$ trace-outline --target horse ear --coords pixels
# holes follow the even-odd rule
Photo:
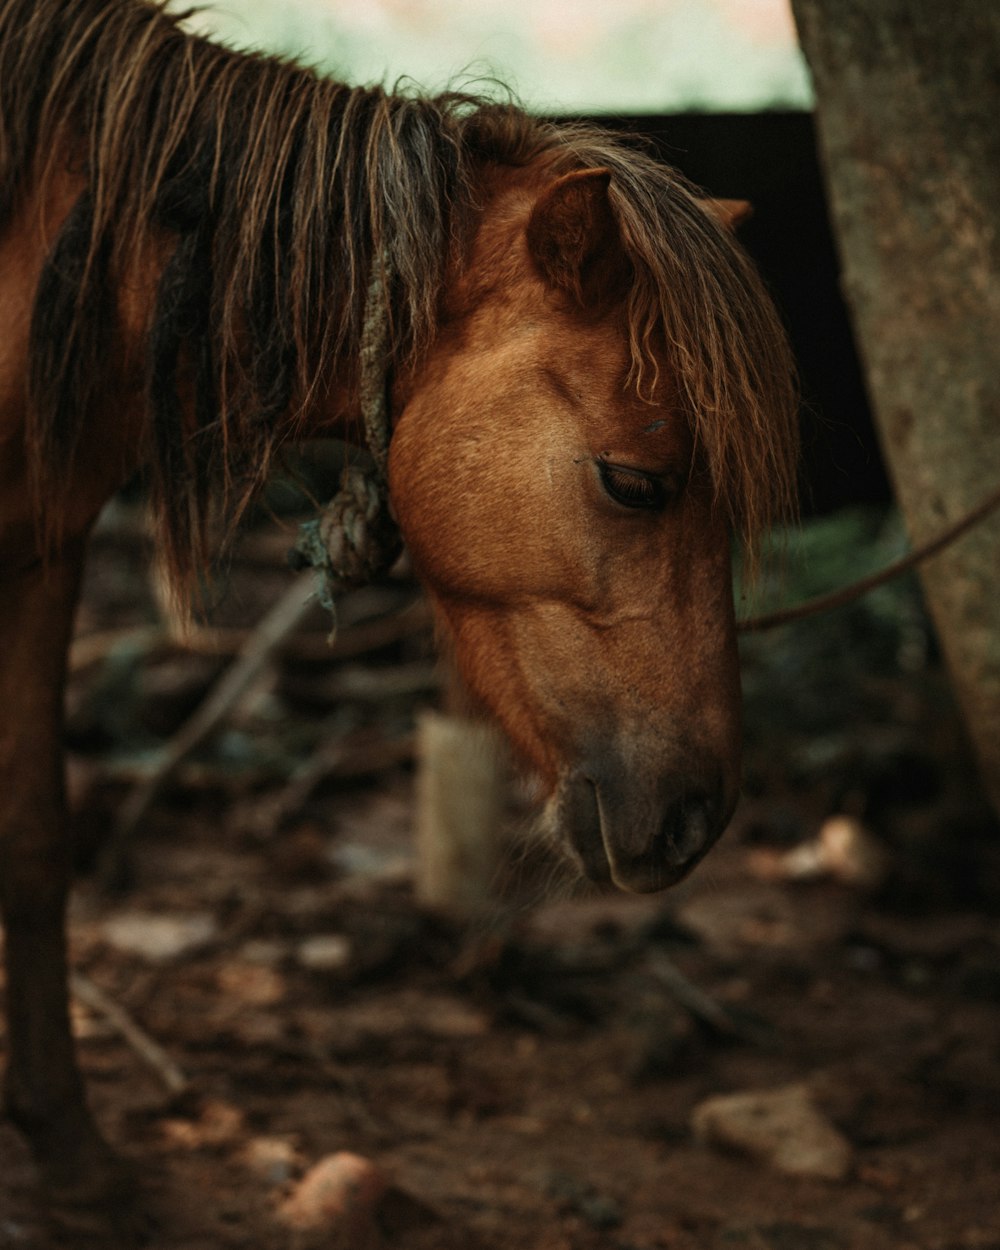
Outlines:
[[[575,171],[562,176],[541,194],[532,211],[527,227],[527,241],[530,254],[542,277],[552,286],[573,295],[582,306],[615,297],[631,269],[621,245],[619,229],[610,205],[608,191],[612,173],[606,168]]]
[[[743,200],[721,199],[709,199],[703,202],[708,211],[719,220],[725,228],[735,233],[738,228],[753,215],[753,207],[750,202]]]

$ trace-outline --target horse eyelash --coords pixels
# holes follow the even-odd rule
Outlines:
[[[602,485],[607,495],[616,502],[633,509],[660,510],[666,504],[669,494],[667,484],[655,477],[641,472],[612,465],[600,459],[598,465]]]

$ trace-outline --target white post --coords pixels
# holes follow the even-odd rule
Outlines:
[[[497,732],[490,727],[459,716],[430,711],[420,717],[417,734],[416,841],[417,860],[416,891],[419,902],[468,918],[488,909],[499,865],[505,774],[503,745]]]

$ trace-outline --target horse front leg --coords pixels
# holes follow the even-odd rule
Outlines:
[[[88,1108],[74,1050],[68,1013],[65,907],[70,880],[70,857],[65,832],[62,745],[65,664],[82,563],[82,552],[14,572],[0,570],[0,902],[5,933],[8,1058],[4,1090],[8,1113],[27,1137],[39,1167],[49,1211],[58,1229],[78,1243],[117,1247],[134,1241],[127,1180],[122,1168],[98,1133]]]

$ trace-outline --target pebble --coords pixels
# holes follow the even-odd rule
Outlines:
[[[378,1205],[388,1187],[388,1179],[385,1173],[369,1160],[350,1152],[339,1152],[323,1158],[308,1170],[278,1210],[282,1220],[293,1229],[301,1232],[328,1229],[340,1238],[351,1238],[353,1243],[365,1244],[378,1241],[378,1231],[375,1221]]]
[[[806,1085],[796,1084],[766,1091],[747,1091],[711,1097],[697,1106],[692,1113],[692,1128],[697,1138],[709,1144],[738,1151],[756,1159],[783,1173],[836,1181],[846,1178],[852,1163],[852,1151],[849,1143],[817,1108]]]
[[[824,863],[831,876],[846,884],[869,888],[876,888],[884,881],[889,865],[887,851],[870,830],[856,818],[844,815],[836,815],[828,818],[821,827],[817,839],[822,850]]]
[[[161,1122],[160,1130],[164,1138],[172,1148],[180,1148],[194,1151],[210,1147],[228,1146],[242,1139],[246,1133],[246,1120],[243,1111],[233,1105],[218,1099],[205,1098],[193,1116],[168,1118]]]
[[[334,934],[313,936],[302,941],[296,949],[296,959],[301,966],[316,972],[338,972],[346,970],[350,965],[353,955],[353,944],[346,936]]]
[[[749,865],[758,877],[771,881],[792,880],[807,881],[829,878],[846,885],[872,890],[883,883],[889,868],[888,852],[871,831],[860,821],[848,815],[832,815],[824,821],[815,838],[783,852],[766,849],[753,852]]]
[[[272,1136],[254,1137],[241,1152],[241,1159],[244,1164],[254,1175],[267,1184],[278,1186],[286,1184],[291,1178],[299,1162],[299,1154],[294,1140],[288,1137]]]
[[[108,919],[102,927],[104,939],[120,952],[138,956],[150,963],[163,964],[179,959],[204,947],[216,937],[218,928],[214,915],[207,912],[183,913],[149,913],[130,911],[117,914]]]

